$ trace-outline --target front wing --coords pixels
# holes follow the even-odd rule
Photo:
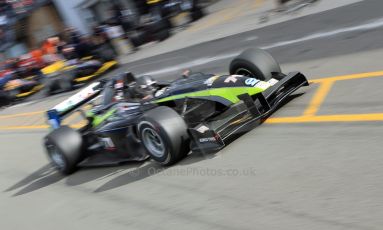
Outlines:
[[[294,92],[303,86],[308,86],[309,84],[305,76],[302,73],[294,72],[289,74],[279,81],[274,85],[263,92],[252,97],[248,94],[239,95],[240,102],[233,105],[222,114],[210,121],[200,124],[193,128],[189,128],[189,133],[193,140],[192,145],[192,150],[197,151],[208,152],[220,150],[228,143],[234,139],[239,135],[249,131],[260,124],[284,103],[288,101],[288,97]]]

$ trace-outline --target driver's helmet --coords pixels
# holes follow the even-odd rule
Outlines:
[[[141,76],[136,79],[136,83],[134,87],[134,89],[136,96],[142,98],[146,98],[149,96],[153,96],[154,94],[158,89],[157,81],[151,76],[149,75],[143,75],[145,76]]]

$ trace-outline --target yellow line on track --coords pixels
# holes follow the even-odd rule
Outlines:
[[[383,121],[383,113],[378,113],[374,114],[348,114],[330,115],[326,115],[307,117],[309,116],[291,117],[284,117],[270,118],[265,121],[265,123],[272,124],[278,124],[301,123],[309,123],[332,122],[366,122],[379,121]]]
[[[48,129],[51,127],[48,125],[27,125],[25,126],[0,126],[0,130],[39,130]],[[84,122],[80,122],[73,125],[71,125],[69,126],[75,129],[78,129],[83,127],[86,123]]]
[[[327,81],[335,81],[352,80],[365,78],[382,77],[383,77],[383,71],[378,71],[376,72],[371,72],[355,74],[345,75],[338,76],[332,77],[322,78],[318,79],[310,80],[310,82],[315,83],[319,83]]]
[[[0,126],[0,130],[23,130],[40,129],[47,129],[50,127],[47,125],[33,125],[29,126]]]
[[[82,121],[73,125],[71,125],[69,126],[75,129],[79,129],[85,126],[86,124],[86,122],[84,121]]]
[[[70,116],[63,120],[63,124],[68,125],[72,123],[76,120],[80,118],[81,115],[77,113],[74,113],[70,115]]]
[[[259,8],[263,3],[264,5],[264,1],[266,0],[255,0],[255,2],[253,4],[253,10],[255,10]]]
[[[41,114],[43,114],[47,111],[37,111],[33,112],[22,113],[16,114],[4,115],[0,115],[0,119],[12,118],[17,117],[29,116]]]
[[[304,112],[304,116],[314,116],[318,111],[320,107],[324,101],[326,97],[330,91],[334,83],[334,81],[324,81],[320,84],[319,89],[318,89],[306,110]]]

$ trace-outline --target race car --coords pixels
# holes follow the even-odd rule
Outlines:
[[[153,9],[152,12],[156,17],[160,17],[164,18],[165,17],[167,18],[175,16],[183,12],[185,12],[189,13],[189,14],[191,21],[195,21],[198,20],[204,16],[204,11],[201,5],[202,5],[200,0],[148,0],[147,3]]]
[[[40,70],[46,66],[46,63],[40,58],[32,56],[33,55],[29,53],[20,56],[15,64],[15,70],[18,76],[23,79],[30,80],[36,80],[38,81],[42,76],[42,74]]]
[[[156,18],[152,17],[150,21],[143,23],[139,25],[132,31],[128,33],[128,37],[130,40],[132,45],[136,48],[150,42],[157,41],[163,41],[170,37],[171,35],[170,21],[166,18]]]
[[[161,42],[167,39],[171,36],[171,31],[174,26],[172,20],[172,18],[184,12],[188,12],[190,17],[190,22],[196,21],[203,17],[205,13],[203,9],[200,5],[198,0],[148,0],[147,3],[151,10],[150,18],[145,18],[150,20],[143,22],[144,20],[137,19],[135,20],[130,19],[129,20],[130,16],[122,16],[123,20],[130,21],[140,21],[143,23],[128,23],[132,26],[128,26],[134,30],[128,32],[128,37],[134,47],[137,48],[147,43],[155,41]]]
[[[13,79],[13,80],[8,81],[5,85],[3,90],[7,93],[12,100],[12,101],[19,100],[23,99],[39,91],[43,88],[43,85],[38,82],[34,80],[17,79]]]
[[[74,172],[78,166],[90,164],[106,164],[130,161],[142,161],[150,158],[165,166],[172,165],[187,156],[190,151],[196,152],[216,152],[223,148],[238,136],[252,129],[263,122],[270,114],[289,100],[289,95],[303,86],[309,85],[305,76],[298,72],[283,74],[277,62],[265,51],[253,48],[245,51],[233,60],[230,65],[230,71],[228,75],[219,75],[200,73],[186,74],[181,78],[169,83],[155,81],[151,76],[141,76],[137,77],[129,73],[115,80],[95,82],[65,101],[59,104],[47,112],[48,120],[53,130],[44,138],[44,144],[49,158],[54,166],[63,174],[69,174]],[[61,124],[64,118],[85,104],[92,105],[89,111],[79,110],[87,122],[85,126],[77,130]]]
[[[12,99],[9,93],[4,90],[4,86],[11,80],[11,74],[10,76],[11,71],[10,70],[2,69],[0,72],[0,107],[2,106],[6,106],[12,103]]]
[[[100,76],[110,69],[114,68],[118,65],[117,61],[113,59],[112,55],[103,55],[105,56],[95,57],[91,56],[82,58],[81,59],[75,58],[68,60],[59,60],[46,67],[41,70],[45,77],[45,94],[49,95],[51,94],[69,91],[74,89],[76,86],[81,85],[88,82],[93,79]]]
[[[183,12],[188,12],[189,14],[190,19],[191,22],[196,21],[203,17],[205,14],[204,10],[200,3],[202,1],[198,0],[166,0],[168,1],[164,1],[164,3],[162,6],[161,13],[163,17],[169,17],[177,15]]]
[[[19,76],[18,73],[12,70],[5,70],[0,72],[0,78],[1,101],[0,105],[6,105],[10,104],[15,101],[23,99],[41,90],[44,86],[36,79],[24,79]]]

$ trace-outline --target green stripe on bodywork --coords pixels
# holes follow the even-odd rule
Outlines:
[[[164,102],[171,101],[188,97],[188,98],[199,97],[208,97],[210,96],[221,97],[231,102],[231,103],[235,103],[239,102],[238,96],[247,93],[251,96],[259,93],[264,91],[264,89],[256,87],[229,87],[225,88],[217,88],[200,91],[195,92],[176,95],[168,97],[154,101],[156,103],[160,103]]]
[[[111,109],[102,115],[95,115],[91,112],[87,112],[87,117],[93,117],[93,119],[92,126],[95,127],[99,126],[100,124],[113,115],[116,111],[116,109],[114,108],[112,109]]]

